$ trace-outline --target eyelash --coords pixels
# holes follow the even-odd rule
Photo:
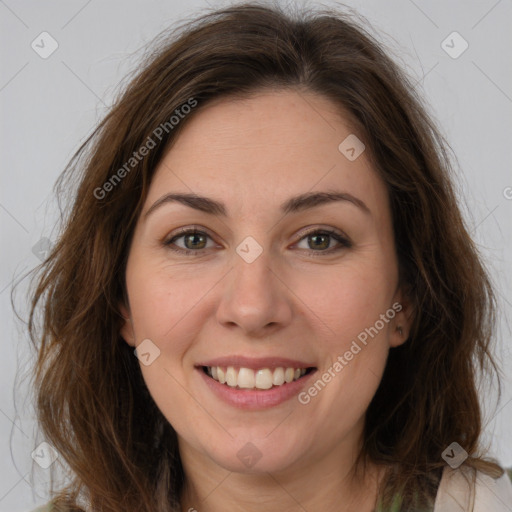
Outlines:
[[[311,250],[306,250],[313,256],[320,256],[337,252],[342,249],[352,247],[350,240],[336,231],[327,229],[316,229],[306,233],[299,239],[297,243],[310,236],[315,235],[326,235],[330,236],[340,244],[338,247],[331,248],[319,251]],[[205,235],[211,239],[211,236],[207,233],[196,228],[182,228],[178,233],[162,244],[174,252],[186,255],[194,254],[199,255],[207,249],[192,250],[172,247],[172,246],[176,240],[190,234],[194,234]]]

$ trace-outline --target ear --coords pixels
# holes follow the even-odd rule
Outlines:
[[[124,304],[120,304],[119,309],[124,320],[120,330],[120,333],[122,337],[129,346],[135,347],[135,336],[132,322],[131,318],[131,314],[128,308]]]
[[[414,309],[412,305],[411,295],[402,286],[398,288],[393,299],[391,309],[395,311],[395,315],[393,319],[390,323],[391,332],[390,333],[390,347],[396,347],[401,345],[406,342],[409,337],[414,317]]]

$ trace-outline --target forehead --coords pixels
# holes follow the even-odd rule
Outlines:
[[[245,208],[252,209],[273,204],[279,205],[291,196],[311,191],[338,190],[358,196],[368,204],[370,210],[381,209],[387,205],[385,186],[370,164],[365,152],[351,162],[339,148],[340,144],[350,136],[357,136],[336,105],[320,95],[290,90],[260,92],[245,98],[222,98],[207,104],[193,115],[157,168],[146,202],[152,203],[164,193],[171,191],[188,192],[213,197],[228,203],[234,214]]]

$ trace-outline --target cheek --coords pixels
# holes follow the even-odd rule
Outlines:
[[[347,341],[354,339],[367,328],[371,327],[391,306],[393,293],[391,284],[393,279],[380,263],[369,265],[361,265],[355,262],[336,268],[325,269],[307,277],[303,274],[298,276],[293,286],[300,298],[304,297],[305,312],[311,323],[317,326],[317,331],[325,335],[325,340],[335,348],[343,348]]]
[[[301,403],[307,403],[316,418],[321,418],[326,432],[347,432],[363,416],[379,385],[386,364],[389,348],[389,331],[394,312],[389,303],[376,293],[375,288],[347,287],[343,293],[333,294],[324,299],[325,309],[316,313],[326,319],[325,323],[329,328],[327,333],[319,339],[320,352],[322,356],[322,364],[310,386],[301,397]]]
[[[190,373],[184,370],[184,361],[190,348],[199,338],[201,300],[217,279],[211,278],[208,286],[208,278],[196,278],[187,271],[180,271],[165,264],[152,268],[146,264],[137,268],[134,261],[127,271],[127,286],[129,291],[131,311],[138,345],[142,340],[149,339],[158,347],[159,355],[148,365],[141,363],[141,370],[144,380],[153,399],[168,421],[178,430],[184,432],[194,423],[205,424],[204,409],[191,398],[190,387]],[[208,430],[215,433],[217,427],[213,421]]]
[[[343,363],[337,360],[335,364],[321,374],[317,378],[301,397],[302,403],[309,401],[305,407],[317,425],[316,430],[321,428],[325,436],[325,441],[327,445],[350,432],[355,425],[362,420],[375,393],[380,383],[386,360],[387,351],[383,343],[379,344],[375,338],[372,345],[364,348],[349,361],[345,359]]]
[[[130,280],[127,276],[127,284],[130,295],[130,302],[136,333],[138,340],[149,338],[166,350],[171,346],[177,351],[187,338],[183,331],[190,333],[192,325],[197,324],[197,310],[206,293],[215,283],[214,275],[209,279],[199,278],[186,271],[182,271],[162,265],[160,268],[152,269],[145,266],[142,272],[136,273],[135,267]],[[172,344],[168,343],[169,338],[173,340]]]
[[[307,297],[304,310],[322,357],[321,368],[315,381],[321,380],[313,391],[311,395],[322,395],[317,404],[320,408],[333,406],[333,411],[347,415],[347,421],[363,413],[375,392],[382,376],[388,354],[390,325],[395,313],[392,309],[393,287],[393,277],[379,260],[375,259],[373,264],[361,265],[361,260],[350,262],[338,269],[306,278],[303,276],[297,281],[298,295]]]

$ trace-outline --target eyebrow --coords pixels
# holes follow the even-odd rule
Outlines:
[[[297,213],[322,205],[342,201],[351,203],[359,208],[367,214],[371,214],[370,210],[362,200],[346,192],[330,191],[323,192],[310,192],[298,195],[289,199],[281,205],[281,211],[284,215],[292,213]],[[203,196],[191,193],[168,193],[156,200],[143,216],[147,218],[151,213],[164,204],[176,202],[208,214],[225,217],[228,217],[226,206],[222,202]]]

